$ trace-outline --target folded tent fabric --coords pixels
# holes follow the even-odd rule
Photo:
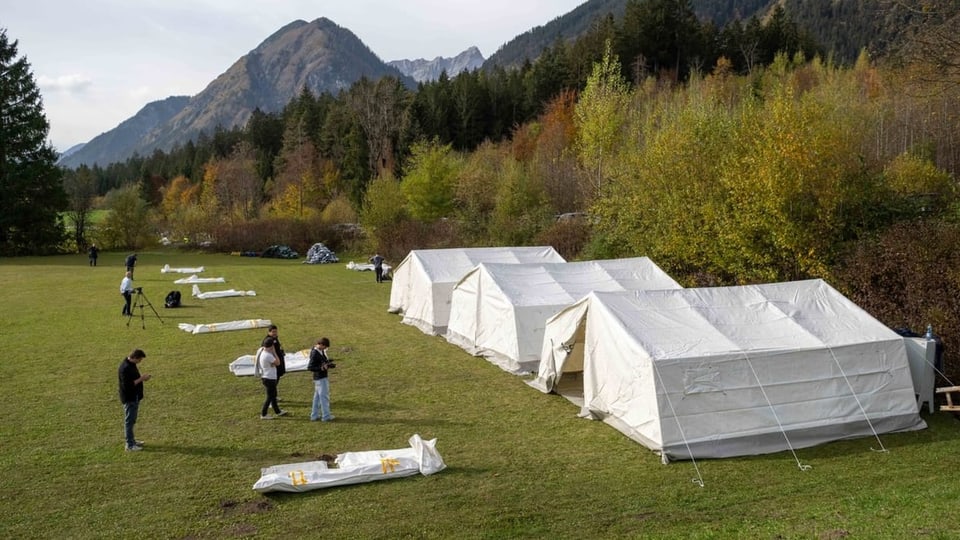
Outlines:
[[[210,278],[201,278],[194,274],[186,278],[181,278],[174,281],[175,284],[183,284],[206,283],[223,283],[226,281],[224,277]]]
[[[170,267],[169,264],[165,264],[161,269],[161,273],[174,273],[195,274],[204,272],[205,268],[203,266],[191,268],[187,267],[175,268]]]
[[[192,296],[201,299],[206,299],[230,297],[245,296],[256,296],[255,291],[244,291],[231,289],[227,290],[201,292],[198,285],[194,283],[192,292]]]
[[[296,493],[331,487],[411,476],[420,473],[426,476],[443,470],[446,466],[436,447],[436,439],[424,441],[417,433],[408,440],[409,448],[344,453],[337,456],[334,469],[324,461],[304,462],[278,465],[261,469],[261,477],[253,486],[254,490],[261,493],[276,492],[285,492]]]
[[[192,334],[209,333],[225,331],[242,330],[268,327],[273,323],[268,319],[251,319],[247,320],[241,320],[218,323],[197,324],[183,323],[178,324],[178,328]]]

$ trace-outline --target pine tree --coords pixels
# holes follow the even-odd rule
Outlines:
[[[59,213],[67,208],[67,198],[61,180],[61,170],[56,166],[57,154],[47,139],[49,124],[44,114],[41,96],[25,57],[18,58],[17,41],[9,42],[5,29],[0,29],[0,255],[17,255],[43,253],[56,250],[64,238],[64,225]]]

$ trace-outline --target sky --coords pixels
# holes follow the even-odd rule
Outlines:
[[[310,22],[322,16],[351,31],[384,61],[454,56],[475,45],[486,59],[512,38],[577,8],[584,0],[83,0],[0,0],[0,28],[5,28],[9,42],[18,41],[18,57],[26,57],[43,97],[44,112],[50,124],[49,141],[61,152],[111,129],[137,113],[146,104],[174,95],[195,95],[238,60],[283,26],[298,19]]]

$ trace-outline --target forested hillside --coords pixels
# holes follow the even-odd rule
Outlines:
[[[533,62],[516,69],[478,70],[409,89],[394,79],[362,80],[340,95],[302,93],[278,114],[256,111],[244,129],[221,130],[180,147],[105,168],[82,168],[69,174],[67,188],[93,182],[111,216],[89,239],[109,248],[134,248],[156,241],[155,231],[227,251],[255,249],[281,240],[301,250],[320,240],[335,249],[377,250],[396,261],[412,248],[484,245],[554,245],[567,259],[647,255],[684,285],[717,285],[825,278],[891,327],[935,325],[948,344],[960,342],[960,278],[945,270],[960,264],[960,195],[956,180],[960,157],[957,141],[960,51],[947,31],[956,19],[914,18],[896,63],[861,55],[849,65],[830,62],[783,9],[775,10],[762,22],[716,28],[670,0],[628,1],[622,20],[608,18],[571,43],[556,43]],[[364,235],[347,235],[342,224],[360,222]]]

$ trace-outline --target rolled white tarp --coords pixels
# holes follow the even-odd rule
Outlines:
[[[305,349],[292,353],[287,353],[284,358],[285,368],[287,372],[300,371],[305,371],[309,360],[310,349]],[[254,376],[255,355],[242,355],[229,364],[229,371],[238,376]]]
[[[215,291],[201,292],[197,284],[193,284],[192,296],[201,299],[222,298],[226,297],[249,296],[256,296],[255,291],[243,291],[231,289],[227,290]]]
[[[253,319],[249,320],[241,320],[216,323],[198,324],[182,323],[178,324],[178,328],[192,334],[208,333],[226,331],[262,328],[270,326],[273,323],[267,319]]]
[[[225,283],[225,278],[221,277],[213,278],[201,278],[194,274],[186,278],[182,278],[174,281],[175,284],[185,284],[208,283]]]
[[[173,273],[194,274],[201,273],[205,270],[203,266],[192,268],[171,268],[169,264],[165,264],[161,269],[161,273]]]
[[[305,462],[273,466],[261,469],[261,477],[253,486],[254,490],[261,493],[276,492],[304,492],[324,488],[411,476],[420,473],[426,476],[441,471],[446,467],[436,448],[436,438],[425,442],[417,433],[409,439],[410,448],[376,451],[350,452],[338,455],[335,462],[335,467],[331,467],[324,461]]]
[[[350,270],[359,271],[374,271],[374,265],[370,263],[356,263],[353,261],[351,261],[346,264],[346,268]],[[391,265],[386,264],[382,264],[383,275],[388,275],[392,269]]]

